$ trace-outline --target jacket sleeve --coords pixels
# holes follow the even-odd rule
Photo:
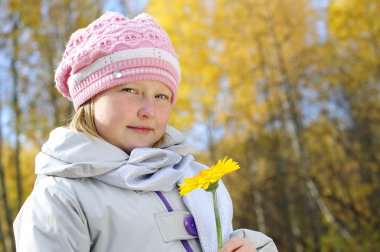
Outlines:
[[[230,238],[235,237],[242,237],[247,239],[252,242],[252,243],[256,248],[258,252],[278,252],[277,248],[275,244],[272,239],[260,232],[254,231],[247,229],[238,229],[231,233]]]
[[[65,190],[53,184],[47,185],[41,185],[42,183],[37,185],[32,193],[24,204],[14,222],[14,229],[16,248],[18,252],[32,252],[37,251],[42,252],[47,251],[51,252],[60,251],[70,252],[71,251],[80,251],[78,252],[90,251],[91,244],[86,219],[78,204],[66,189]]]

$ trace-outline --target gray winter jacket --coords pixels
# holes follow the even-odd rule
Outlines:
[[[85,155],[91,160],[92,148],[84,148],[88,151],[76,152],[72,145],[72,136],[76,134],[67,129],[55,131],[48,141],[49,155],[39,155],[36,159],[36,172],[39,176],[33,191],[24,204],[14,223],[14,227],[17,251],[23,252],[44,251],[91,251],[95,252],[148,251],[203,251],[196,233],[192,233],[191,226],[183,222],[192,215],[179,196],[177,188],[167,192],[162,192],[161,196],[151,191],[140,191],[128,190],[102,182],[93,178],[112,169],[109,163],[95,167],[86,163],[77,163],[73,165],[66,160],[82,160]],[[260,233],[244,229],[233,232],[230,236],[243,236],[251,240],[258,250],[264,252],[278,251],[271,239]],[[107,150],[96,155],[106,155],[111,161],[113,153]],[[165,199],[173,210],[169,212],[161,197]]]

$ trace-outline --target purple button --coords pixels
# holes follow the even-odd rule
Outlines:
[[[193,236],[198,236],[198,234],[194,219],[192,215],[187,215],[184,219],[184,224],[185,228],[188,233],[189,234]]]

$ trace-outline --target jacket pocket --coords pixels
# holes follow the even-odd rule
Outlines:
[[[155,220],[162,237],[165,242],[168,242],[180,240],[186,240],[198,238],[196,232],[195,223],[191,227],[186,222],[191,214],[186,211],[174,211],[172,212],[166,212],[158,213],[154,214]]]

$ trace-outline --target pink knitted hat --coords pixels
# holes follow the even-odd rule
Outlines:
[[[177,55],[166,32],[156,24],[152,17],[146,14],[141,14],[133,19],[129,19],[118,13],[108,12],[87,26],[73,33],[67,45],[61,62],[55,74],[56,86],[59,92],[72,101],[76,110],[88,100],[101,92],[118,85],[141,80],[153,80],[163,82],[171,91],[173,96],[172,103],[176,101],[178,93],[178,88],[180,81],[180,68]]]

